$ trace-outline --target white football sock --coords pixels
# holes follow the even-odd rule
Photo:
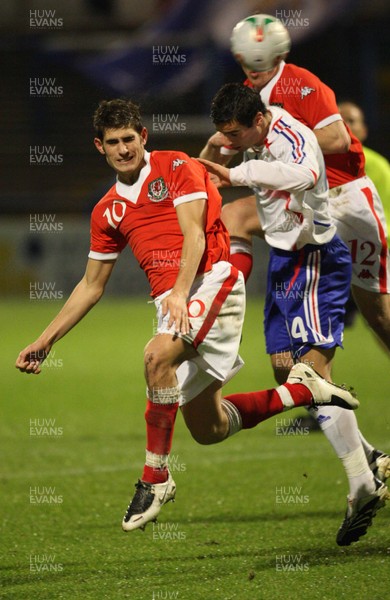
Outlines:
[[[355,415],[352,411],[334,406],[320,406],[317,411],[309,408],[310,414],[315,418],[343,464],[349,483],[349,496],[352,498],[364,496],[375,491],[375,483],[373,474],[369,467],[359,434],[357,422]]]
[[[359,434],[362,445],[364,449],[364,451],[368,461],[370,462],[372,455],[375,450],[375,447],[373,446],[367,441],[359,430]]]
[[[231,237],[230,244],[230,254],[232,255],[238,253],[242,253],[246,254],[253,255],[252,245],[251,242],[247,241],[243,238],[237,237]]]
[[[221,401],[222,407],[227,416],[229,424],[229,429],[227,438],[239,432],[242,428],[242,421],[241,416],[236,406],[231,402],[224,397]]]

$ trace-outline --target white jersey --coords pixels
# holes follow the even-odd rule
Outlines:
[[[297,250],[308,244],[323,244],[328,242],[335,236],[336,228],[331,219],[328,201],[328,186],[323,156],[314,133],[306,126],[300,123],[284,110],[277,107],[269,107],[272,117],[266,141],[259,149],[251,148],[244,153],[244,162],[230,170],[230,178],[232,185],[246,185],[252,188],[256,196],[258,213],[267,243],[276,248],[289,251]]]

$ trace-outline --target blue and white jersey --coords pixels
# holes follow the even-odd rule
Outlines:
[[[328,186],[323,156],[315,135],[310,129],[295,119],[285,110],[275,107],[269,107],[272,117],[267,137],[259,149],[251,148],[244,153],[244,162],[230,170],[230,178],[232,185],[243,185],[251,187],[256,195],[258,212],[267,243],[273,247],[288,251],[297,250],[308,244],[325,244],[335,236],[336,228],[331,219],[328,203]]]

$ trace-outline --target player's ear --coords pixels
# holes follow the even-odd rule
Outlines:
[[[263,121],[264,117],[263,113],[261,113],[260,111],[256,114],[255,119],[255,121],[254,122],[256,126],[261,125]]]
[[[103,147],[103,143],[101,139],[97,137],[95,137],[94,140],[94,144],[98,151],[103,155],[105,155],[105,152]]]
[[[143,127],[140,134],[141,139],[141,143],[144,145],[146,144],[148,137],[148,129],[147,131],[146,127]]]

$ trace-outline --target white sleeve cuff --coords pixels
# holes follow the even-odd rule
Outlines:
[[[329,125],[337,121],[342,120],[342,118],[340,114],[334,114],[324,119],[316,124],[313,129],[320,129]]]
[[[220,149],[220,154],[227,156],[232,156],[238,154],[238,150],[236,150],[226,147],[227,146],[222,146]]]
[[[102,253],[94,251],[91,250],[88,255],[88,259],[89,258],[96,260],[114,260],[118,258],[119,254],[120,253]]]
[[[195,192],[193,193],[184,195],[180,197],[174,199],[173,202],[175,208],[179,205],[184,203],[189,202],[196,200],[207,200],[208,197],[206,192]]]

